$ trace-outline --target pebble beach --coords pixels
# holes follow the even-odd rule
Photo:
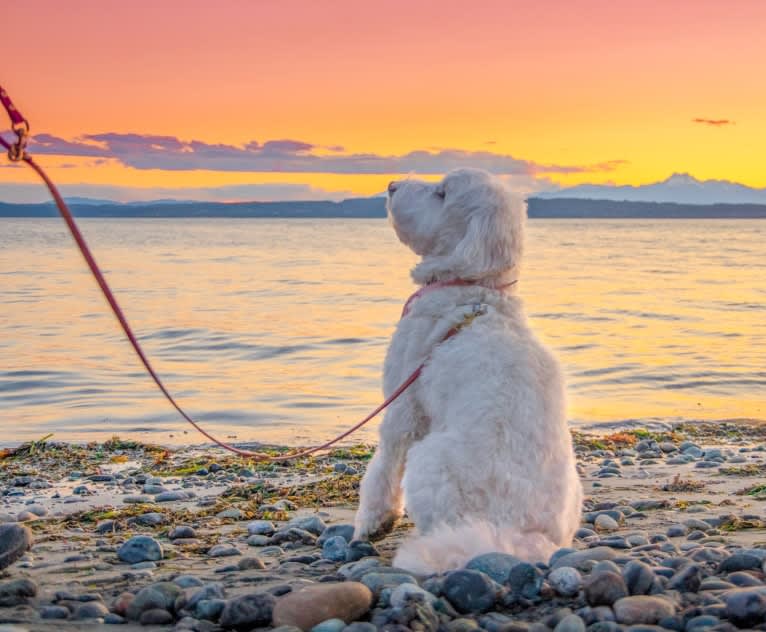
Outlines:
[[[354,541],[352,523],[358,500],[358,485],[374,448],[360,445],[285,464],[255,463],[207,446],[175,449],[118,439],[85,445],[63,444],[47,438],[0,452],[0,631],[120,629],[127,630],[264,630],[326,632],[422,631],[471,632],[666,630],[680,631],[766,629],[766,429],[752,423],[704,423],[603,432],[572,433],[586,495],[581,525],[571,549],[561,549],[544,563],[532,565],[505,554],[489,553],[446,575],[421,577],[390,566],[397,544],[413,526],[404,521],[389,536],[372,543]]]

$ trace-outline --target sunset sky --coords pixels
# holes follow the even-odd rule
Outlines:
[[[637,184],[665,179],[676,171],[766,188],[766,3],[762,0],[564,0],[447,2],[423,1],[303,0],[135,1],[29,0],[0,6],[2,74],[0,80],[30,121],[37,138],[31,149],[67,194],[126,200],[184,196],[219,200],[327,198],[377,194],[393,176],[414,172],[434,176],[458,164],[481,166],[507,176],[512,185],[526,191],[585,182]],[[41,201],[46,198],[27,169],[0,164],[0,201]]]

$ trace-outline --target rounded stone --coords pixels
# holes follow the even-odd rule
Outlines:
[[[655,580],[655,575],[650,566],[638,560],[631,560],[623,569],[622,574],[627,588],[630,595],[641,595],[648,594]]]
[[[478,571],[486,574],[496,582],[503,585],[508,579],[511,569],[522,561],[513,555],[502,553],[489,553],[475,557],[468,562],[465,567],[465,569]]]
[[[330,583],[310,586],[281,597],[274,608],[273,619],[273,626],[291,625],[306,631],[329,619],[339,619],[347,623],[351,623],[366,614],[372,606],[373,596],[369,588],[362,583],[351,581],[334,584]]]
[[[562,619],[554,628],[554,632],[585,632],[586,628],[584,621],[576,614],[569,614]]]
[[[550,585],[557,594],[566,597],[572,597],[578,594],[582,586],[583,581],[580,572],[571,567],[562,567],[552,570],[548,577],[548,581]]]
[[[459,570],[448,574],[443,585],[443,593],[457,611],[464,614],[469,613],[478,613],[486,611],[494,605],[496,594],[495,586],[491,579],[485,574],[474,570]]]
[[[101,603],[97,601],[91,601],[78,605],[72,613],[72,619],[78,620],[93,619],[101,618],[109,614],[109,610]]]
[[[601,532],[610,532],[615,531],[619,529],[619,525],[617,521],[609,515],[603,513],[598,515],[595,519],[594,524],[596,531]]]
[[[172,614],[166,610],[157,608],[144,611],[140,616],[139,622],[143,625],[165,625],[173,622],[174,618]]]
[[[570,566],[582,571],[587,571],[591,567],[593,562],[612,559],[617,556],[613,548],[601,546],[595,548],[577,551],[557,557],[552,563],[553,568],[557,568],[565,566]]]
[[[512,567],[508,576],[507,583],[515,595],[521,596],[526,599],[533,599],[539,596],[543,580],[541,571],[535,566],[526,562],[522,562]]]
[[[348,548],[348,542],[341,536],[334,536],[324,541],[322,548],[322,557],[329,560],[338,562],[345,561]]]
[[[613,608],[616,620],[620,623],[631,624],[654,624],[666,617],[672,617],[675,613],[675,608],[673,604],[667,600],[656,596],[641,595],[637,596],[631,596],[620,599],[614,603]]]
[[[585,598],[589,605],[594,606],[604,605],[609,606],[628,595],[627,587],[621,575],[610,571],[603,571],[590,576],[584,586]]]
[[[226,601],[222,599],[203,599],[198,602],[195,611],[197,618],[212,621],[217,621],[219,618],[226,604]]]
[[[318,537],[326,530],[327,526],[319,516],[309,516],[311,517],[295,518],[288,523],[288,527],[294,527],[302,529],[309,532]]]
[[[266,568],[266,567],[263,561],[256,557],[242,557],[238,562],[237,566],[239,570],[262,570]]]
[[[389,600],[390,605],[396,608],[405,606],[409,600],[421,600],[427,603],[433,603],[437,599],[434,595],[415,584],[407,583],[403,583],[394,588],[391,592]]]
[[[272,522],[264,520],[257,520],[249,523],[247,526],[248,535],[259,535],[268,536],[273,535],[275,531],[275,527]]]
[[[327,540],[333,537],[339,536],[345,539],[349,544],[353,539],[354,529],[354,525],[350,524],[335,524],[327,527],[322,533],[316,542],[317,546],[323,546]]]
[[[718,568],[718,574],[749,570],[760,569],[763,562],[764,561],[757,556],[747,552],[736,552],[722,561]]]
[[[371,623],[367,622],[355,622],[348,625],[344,628],[343,632],[377,632],[377,627]]]
[[[761,623],[766,615],[766,595],[762,593],[759,589],[743,588],[729,591],[724,596],[726,608],[725,612],[726,616],[731,622],[739,627],[749,627]]]
[[[405,583],[417,584],[417,580],[410,574],[393,572],[388,573],[371,571],[372,572],[366,572],[360,577],[360,581],[371,590],[375,599],[379,597],[384,589],[389,588],[394,588],[399,585]]]
[[[28,578],[14,580],[0,584],[0,607],[13,607],[19,605],[25,604],[37,594],[37,584]]]
[[[272,615],[276,601],[273,595],[266,593],[254,593],[235,598],[227,602],[221,613],[219,621],[220,625],[225,628],[232,628],[238,630],[250,630],[257,627],[269,626],[272,620]]]
[[[324,621],[316,625],[311,628],[311,632],[340,632],[346,627],[346,623],[342,619],[333,618]]]
[[[235,546],[226,544],[218,544],[210,548],[207,554],[210,557],[216,558],[219,557],[238,556],[242,554]]]
[[[67,619],[71,612],[66,608],[62,606],[52,605],[44,606],[40,609],[40,617],[45,620],[52,619]]]
[[[696,592],[699,590],[702,578],[702,571],[700,567],[695,564],[688,564],[679,570],[668,580],[667,588],[673,590],[678,590],[682,592]]]
[[[28,527],[12,523],[7,524],[0,524],[0,570],[9,566],[19,559],[25,552],[31,548],[33,541],[32,533]]]
[[[377,556],[381,555],[371,543],[360,540],[353,540],[349,543],[345,561],[352,562],[360,560],[365,557]]]
[[[689,529],[686,525],[680,524],[672,525],[667,529],[666,534],[669,537],[683,537],[689,533]]]
[[[203,586],[203,582],[198,578],[194,576],[190,575],[182,575],[175,578],[172,582],[183,588],[187,588]]]
[[[196,532],[192,527],[184,525],[180,525],[173,528],[170,532],[168,536],[170,540],[183,539],[189,539],[196,538]]]
[[[155,539],[149,536],[140,535],[131,538],[124,543],[119,549],[117,554],[120,560],[132,564],[147,561],[157,561],[163,559],[163,552],[161,544]]]
[[[182,590],[177,584],[170,582],[160,582],[145,587],[138,591],[125,610],[126,617],[131,620],[139,620],[143,613],[150,610],[157,609],[173,611],[176,599],[182,594]]]

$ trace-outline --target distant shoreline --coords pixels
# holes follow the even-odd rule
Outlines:
[[[70,207],[77,218],[230,218],[315,219],[381,219],[387,217],[383,198],[357,198],[334,202],[330,201],[218,203],[214,202],[174,202],[114,204],[72,203]],[[708,205],[669,203],[621,201],[598,199],[563,198],[544,199],[532,197],[528,200],[529,218],[570,219],[766,219],[766,205],[752,204],[712,204]],[[0,218],[43,218],[58,216],[53,203],[27,204],[12,204],[0,202]]]

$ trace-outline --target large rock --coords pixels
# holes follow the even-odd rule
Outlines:
[[[227,602],[221,614],[219,622],[222,627],[240,630],[250,630],[254,628],[268,626],[271,621],[276,599],[270,593],[255,593],[235,598]]]
[[[614,603],[613,608],[616,620],[620,623],[631,624],[655,624],[663,618],[673,616],[675,612],[675,607],[670,601],[656,596],[637,595],[622,598]]]
[[[9,566],[19,559],[27,550],[31,548],[33,540],[32,533],[29,528],[13,523],[8,524],[0,524],[0,570]]]
[[[478,613],[487,611],[494,605],[496,594],[496,588],[489,576],[478,571],[468,570],[461,570],[448,573],[443,586],[443,593],[459,613]]]
[[[630,594],[635,595],[648,594],[650,591],[655,580],[655,575],[650,566],[638,560],[632,560],[625,565],[622,571],[623,578]]]
[[[12,607],[24,604],[28,602],[30,598],[35,597],[37,593],[37,585],[31,580],[25,578],[14,580],[0,584],[0,607]]]
[[[566,597],[572,597],[578,594],[583,582],[581,574],[575,568],[569,567],[561,567],[554,570],[549,574],[548,579],[549,584],[557,594]]]
[[[273,626],[294,626],[306,631],[320,623],[329,619],[339,619],[349,623],[358,619],[368,612],[372,605],[373,597],[369,588],[361,583],[351,581],[335,584],[330,583],[306,587],[298,591],[290,593],[280,598],[274,608]],[[221,625],[225,625],[222,616]]]
[[[169,612],[173,612],[176,599],[182,594],[182,590],[177,584],[169,582],[161,582],[144,587],[137,592],[135,596],[126,609],[126,615],[128,619],[135,620],[139,620],[144,612],[151,610],[161,609]]]
[[[503,553],[487,553],[473,558],[466,564],[465,568],[469,570],[476,570],[484,573],[500,584],[504,584],[508,579],[511,569],[515,566],[521,563],[520,559],[512,555]]]
[[[578,551],[557,557],[553,565],[553,569],[567,566],[575,568],[581,571],[588,571],[594,562],[598,562],[604,560],[610,560],[616,557],[616,552],[610,547],[601,546],[590,549]]]
[[[585,584],[584,589],[586,600],[590,606],[610,606],[628,595],[628,591],[625,583],[621,575],[611,571],[601,571],[590,576]]]
[[[743,588],[729,591],[723,595],[726,606],[726,617],[733,623],[739,627],[750,627],[762,622],[766,616],[766,592],[760,588]]]
[[[157,561],[163,558],[163,551],[159,542],[150,536],[140,535],[131,538],[124,543],[119,549],[117,554],[120,560],[128,563],[133,564],[145,561]]]

